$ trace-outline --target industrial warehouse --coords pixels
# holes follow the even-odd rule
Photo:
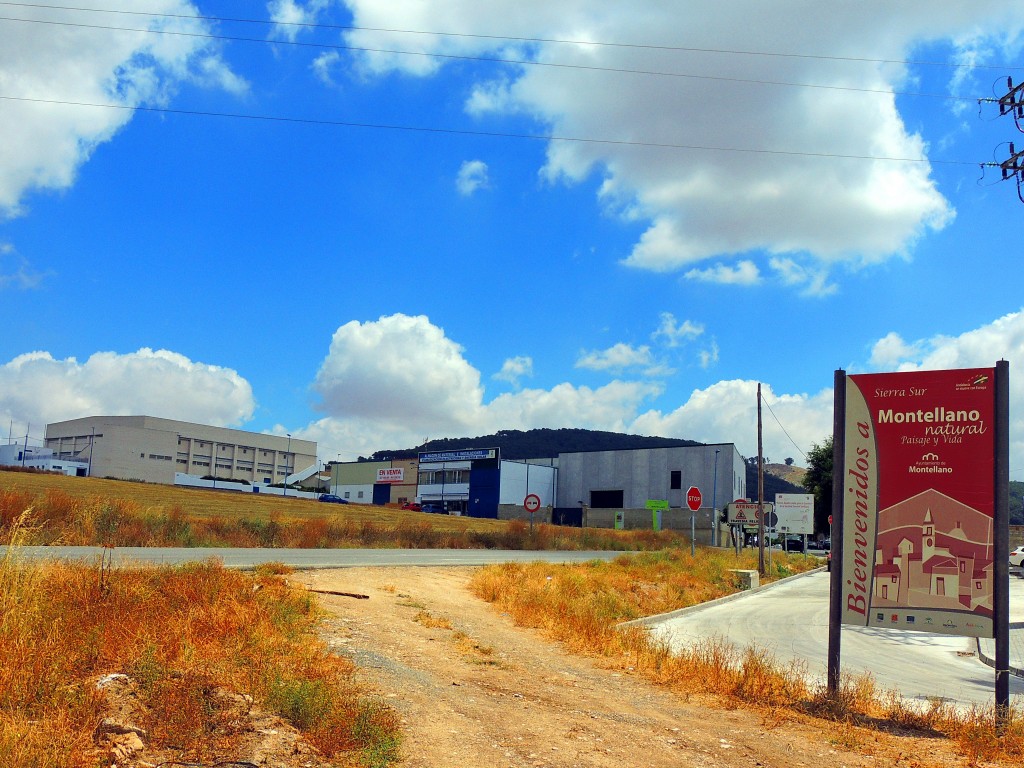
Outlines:
[[[9,464],[31,460],[32,466],[79,475],[252,492],[283,492],[305,481],[310,493],[294,492],[295,497],[311,497],[325,491],[348,503],[402,506],[453,515],[505,519],[524,518],[566,525],[633,528],[652,526],[652,504],[656,502],[659,527],[714,529],[715,513],[731,500],[746,497],[745,462],[733,443],[559,453],[557,457],[506,460],[494,446],[418,453],[416,457],[381,461],[329,462],[322,473],[316,442],[285,435],[270,435],[148,416],[94,416],[46,425],[44,447],[31,450],[9,445],[0,459]],[[689,509],[686,493],[690,488],[701,488],[703,495],[696,513]]]

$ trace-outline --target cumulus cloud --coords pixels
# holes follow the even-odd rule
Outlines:
[[[458,431],[475,423],[483,396],[479,372],[465,360],[462,347],[446,337],[444,331],[424,317],[398,314],[365,323],[353,321],[341,326],[333,336],[329,351],[318,372],[312,389],[320,398],[317,408],[334,416],[367,418],[385,424],[403,424],[416,432],[426,428]]]
[[[633,267],[658,271],[693,269],[695,263],[758,252],[820,263],[822,270],[808,266],[801,278],[790,268],[780,274],[796,289],[816,296],[831,290],[824,267],[843,262],[854,266],[906,254],[918,238],[945,227],[954,213],[932,179],[928,146],[902,119],[895,96],[909,77],[906,61],[923,43],[950,43],[978,58],[996,46],[1019,47],[1022,22],[1014,0],[938,4],[915,0],[896,4],[873,0],[820,12],[803,0],[734,0],[727,15],[714,0],[696,0],[683,6],[646,0],[628,5],[610,2],[555,4],[540,1],[381,3],[374,0],[345,0],[357,28],[344,34],[355,45],[439,54],[516,56],[566,67],[512,65],[475,83],[464,108],[478,119],[515,114],[533,117],[541,129],[557,136],[610,139],[617,143],[549,142],[543,177],[575,184],[595,173],[604,176],[599,193],[606,206],[649,224],[625,262]],[[445,64],[435,57],[371,52],[355,55],[355,64],[369,75],[398,72],[421,77],[435,75]],[[690,272],[692,278],[749,283],[758,273],[748,265]],[[521,43],[494,38],[496,17],[501,19],[500,33],[518,38],[578,41]],[[771,39],[787,41],[775,56],[724,52],[762,50]],[[454,35],[410,35],[385,29],[436,30]],[[632,74],[623,70],[661,72],[661,76]],[[968,41],[957,37],[965,28],[972,31]],[[646,44],[602,46],[605,42]]]
[[[404,447],[421,443],[424,438],[484,434],[502,429],[569,426],[625,430],[643,401],[661,394],[662,386],[653,383],[613,381],[597,389],[562,383],[547,390],[529,389],[503,394],[486,403],[479,373],[465,358],[463,349],[427,318],[398,314],[363,323],[353,321],[338,328],[312,387],[324,416],[301,431],[303,437],[324,441],[324,455],[340,452],[369,454],[385,445]],[[525,373],[533,367],[528,357],[508,360],[502,370]]]
[[[147,5],[147,11],[168,16],[133,16],[133,26],[184,33],[175,36],[62,26],[58,35],[47,25],[10,21],[3,22],[12,29],[0,49],[0,85],[6,100],[0,117],[0,217],[21,215],[24,193],[34,189],[63,190],[71,185],[80,166],[98,146],[109,140],[132,119],[132,110],[52,104],[45,100],[104,103],[128,107],[166,103],[180,83],[187,82],[240,94],[248,85],[221,60],[212,41],[195,36],[211,32],[207,22],[190,17],[199,12],[189,0],[155,0]],[[43,9],[20,8],[17,16],[27,19],[54,18]],[[136,5],[130,0],[112,0],[104,6],[112,10],[136,11]]]
[[[237,426],[252,418],[255,402],[250,384],[234,370],[192,361],[183,355],[169,351],[144,348],[132,353],[97,352],[81,363],[74,357],[60,360],[45,352],[33,352],[20,355],[0,366],[0,418],[42,426],[46,423],[94,415],[148,415],[222,426]]]
[[[494,379],[508,382],[518,387],[520,379],[524,377],[529,377],[533,375],[533,361],[531,357],[525,356],[517,356],[506,360],[503,364],[501,370],[493,375]]]
[[[1024,310],[1008,314],[988,324],[956,336],[939,335],[909,343],[904,342],[891,332],[881,343],[895,339],[897,344],[902,344],[900,358],[891,354],[887,362],[896,365],[897,370],[943,369],[992,366],[999,360],[1024,360]],[[1018,382],[1017,396],[1024,396],[1024,377],[1011,377]],[[880,346],[876,344],[872,358]]]
[[[718,442],[734,442],[743,456],[757,455],[757,381],[744,379],[723,380],[693,391],[682,406],[668,412],[644,406],[665,391],[659,382],[616,380],[596,389],[563,382],[548,389],[526,389],[485,400],[478,371],[465,359],[462,348],[424,317],[396,315],[365,323],[349,323],[338,330],[313,389],[322,393],[324,417],[300,431],[303,437],[322,441],[324,456],[344,451],[346,458],[387,447],[409,447],[427,438],[482,435],[505,429],[577,427]],[[893,369],[989,367],[999,359],[1024,359],[1024,314],[1022,310],[955,337],[942,336],[906,343],[891,333],[875,345],[872,362]],[[767,382],[762,383],[764,454],[776,460],[792,456],[800,463],[809,447],[824,440],[832,430],[833,392],[830,386],[814,392],[782,392]],[[1014,415],[1011,427],[1011,468],[1024,467],[1024,415]],[[1011,397],[1014,402],[1024,400],[1024,377],[1011,377]],[[618,354],[625,361],[644,357],[625,344]],[[714,340],[701,354],[711,365],[718,354]]]
[[[879,369],[891,369],[905,361],[920,356],[920,344],[908,344],[897,332],[891,332],[873,345],[869,362],[872,367]]]
[[[489,187],[489,170],[487,164],[480,160],[464,161],[459,170],[456,181],[456,186],[460,194],[464,196],[470,196],[479,189],[485,189]]]
[[[631,423],[631,431],[642,434],[685,437],[703,442],[733,442],[744,456],[757,455],[757,382],[748,380],[727,380],[694,391],[683,405],[669,413],[652,410],[641,415]],[[773,459],[793,456],[799,463],[803,460],[801,451],[805,451],[814,443],[819,443],[831,433],[833,396],[831,387],[812,394],[776,394],[770,385],[762,383],[762,398],[771,410],[763,409],[763,436],[764,454]]]

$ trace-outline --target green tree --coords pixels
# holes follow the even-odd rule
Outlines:
[[[814,528],[816,533],[828,534],[830,530],[828,519],[832,509],[833,437],[829,436],[820,444],[814,444],[807,455],[808,465],[806,474],[802,481],[804,488],[814,495]]]

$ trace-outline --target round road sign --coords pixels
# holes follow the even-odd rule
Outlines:
[[[696,486],[692,486],[688,489],[686,498],[687,500],[687,505],[690,510],[696,512],[701,508],[702,500],[702,495],[700,490]]]
[[[535,494],[530,494],[525,497],[523,505],[526,511],[532,514],[539,510],[541,503],[540,497]]]

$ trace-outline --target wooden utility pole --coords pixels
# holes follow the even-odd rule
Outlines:
[[[758,568],[760,577],[766,576],[765,559],[765,531],[764,508],[763,471],[762,424],[761,386],[758,382],[757,391],[757,435],[758,457],[757,477],[758,489]]]

